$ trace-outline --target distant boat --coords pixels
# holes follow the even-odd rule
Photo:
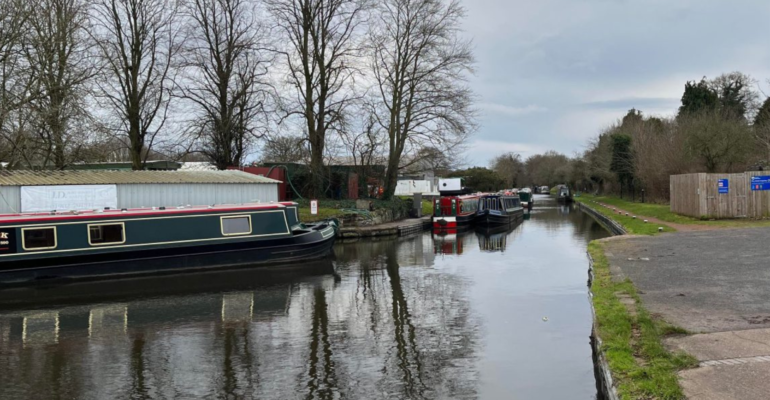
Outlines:
[[[561,203],[567,204],[572,202],[573,201],[572,194],[569,188],[565,185],[559,185],[558,184],[556,194],[557,200],[560,204]]]
[[[509,225],[523,219],[524,210],[521,204],[521,200],[518,196],[510,195],[490,194],[479,197],[479,205],[476,221],[477,225],[490,226]]]
[[[534,207],[534,198],[531,188],[524,188],[518,191],[518,195],[520,199],[522,207],[525,209],[530,210]]]
[[[109,275],[135,275],[186,270],[203,270],[221,267],[296,262],[325,257],[330,254],[338,228],[335,219],[313,224],[302,224],[299,220],[297,203],[285,203],[167,207],[132,209],[111,209],[82,212],[60,212],[0,215],[0,283],[8,284],[64,278],[90,278]]]
[[[461,229],[469,227],[473,224],[477,216],[479,197],[478,195],[466,195],[462,196],[442,196],[441,198],[434,200],[434,207],[432,221],[434,231],[444,231]]]

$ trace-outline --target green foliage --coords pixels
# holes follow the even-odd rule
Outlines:
[[[711,80],[704,78],[699,82],[686,82],[685,90],[681,100],[682,104],[679,110],[679,116],[683,116],[718,110],[723,118],[745,119],[747,111],[754,106],[758,96],[752,87],[754,82],[751,77],[739,72],[734,72],[727,74],[723,74]]]
[[[342,199],[343,200],[320,199],[318,207],[318,215],[310,215],[310,200],[305,199],[295,200],[299,205],[300,220],[303,222],[309,222],[321,220],[334,217],[341,218],[346,214],[357,213],[356,206],[356,200]],[[375,210],[382,209],[386,209],[399,210],[405,213],[411,210],[412,198],[404,199],[396,197],[391,200],[369,199],[372,203]]]
[[[616,133],[611,135],[612,145],[612,157],[610,166],[610,170],[616,174],[621,187],[631,184],[633,180],[633,170],[634,166],[633,161],[633,156],[631,148],[632,140],[630,136],[622,133]]]
[[[449,177],[458,177],[463,178],[463,182],[464,186],[478,191],[496,191],[504,188],[505,184],[504,180],[494,171],[483,167],[473,167],[463,170],[458,170],[449,174]]]
[[[593,294],[592,301],[596,312],[597,334],[602,340],[602,348],[618,389],[618,393],[622,399],[684,399],[684,395],[678,383],[677,371],[697,365],[697,359],[685,353],[669,353],[662,344],[662,338],[666,333],[684,331],[654,319],[641,304],[641,300],[633,284],[628,280],[616,283],[612,279],[608,262],[601,243],[594,241],[589,244],[588,251],[592,258],[594,277],[591,288]],[[630,306],[635,308],[636,316],[619,299],[618,294],[629,296],[635,300],[635,304]]]
[[[705,77],[700,82],[688,81],[685,85],[684,93],[681,99],[682,104],[679,109],[679,116],[696,113],[704,111],[709,111],[715,109],[718,103],[718,96],[716,92],[711,89]]]
[[[633,108],[623,117],[621,127],[628,127],[637,124],[643,123],[644,119],[641,111]]]

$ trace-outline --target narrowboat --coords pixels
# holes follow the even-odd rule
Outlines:
[[[519,196],[494,194],[484,195],[479,198],[479,203],[477,215],[475,220],[478,225],[487,226],[494,226],[514,224],[516,222],[523,219],[524,212]]]
[[[477,215],[479,200],[479,195],[466,195],[462,196],[443,196],[434,200],[434,207],[432,221],[434,231],[456,230],[466,228],[472,225]]]
[[[522,207],[528,210],[532,209],[534,205],[534,197],[531,188],[524,188],[518,191],[518,195],[520,199]]]
[[[556,192],[557,202],[564,204],[570,204],[573,200],[572,195],[570,189],[565,185],[558,185]]]
[[[119,276],[266,264],[276,264],[320,258],[330,254],[338,229],[336,220],[328,220],[314,224],[303,224],[299,221],[297,204],[292,202],[283,203],[197,206],[159,207],[136,209],[108,209],[83,212],[58,212],[0,215],[0,284],[21,283],[66,278],[92,278],[109,275]]]

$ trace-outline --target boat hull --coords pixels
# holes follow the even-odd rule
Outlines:
[[[470,215],[448,216],[434,216],[432,226],[435,231],[448,230],[462,229],[471,226],[476,218],[476,214],[470,214]]]
[[[82,254],[52,258],[9,261],[0,264],[0,285],[26,284],[74,279],[95,279],[104,277],[133,276],[184,271],[249,266],[271,266],[322,258],[331,254],[336,235],[336,228],[330,226],[286,238],[255,241],[141,250],[125,253]]]
[[[485,210],[482,214],[478,215],[476,219],[476,223],[481,226],[501,226],[513,224],[522,219],[523,219],[523,209],[519,209],[509,213],[494,214],[489,212],[489,210]]]

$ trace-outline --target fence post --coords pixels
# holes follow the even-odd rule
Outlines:
[[[642,204],[643,203],[645,203],[645,189],[641,189]]]

